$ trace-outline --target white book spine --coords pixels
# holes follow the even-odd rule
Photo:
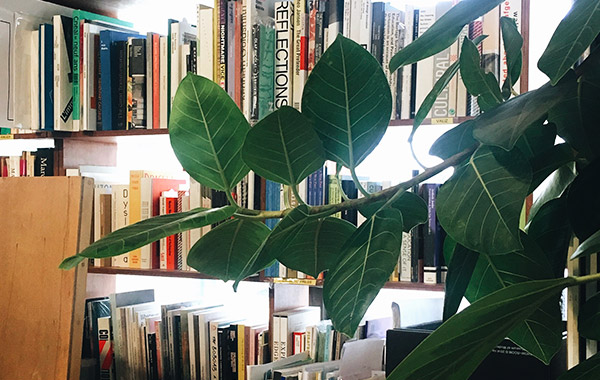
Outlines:
[[[284,106],[293,104],[292,92],[293,90],[293,45],[294,31],[293,27],[294,3],[291,1],[279,1],[275,3],[275,19],[276,31],[275,54],[275,110]]]
[[[170,69],[171,67],[170,78],[170,92],[169,107],[172,107],[173,102],[178,86],[180,79],[180,54],[181,46],[180,48],[179,25],[178,21],[171,24],[171,47],[170,54],[171,62]]]
[[[210,356],[210,380],[219,380],[219,371],[218,338],[218,330],[219,322],[209,322]]]
[[[294,9],[299,11],[294,12],[293,21],[293,39],[294,43],[293,50],[293,107],[300,111],[302,94],[304,85],[304,76],[302,75],[301,64],[301,41],[302,33],[306,32],[305,23],[305,13],[301,10],[305,9],[305,0],[294,0]]]
[[[85,23],[82,25],[83,33],[83,37],[81,41],[80,54],[80,62],[81,60],[80,69],[81,78],[80,87],[80,100],[79,104],[80,108],[80,117],[79,124],[80,130],[92,130],[88,124],[89,114],[90,110],[88,105],[89,97],[88,85],[87,84],[89,76],[88,69],[89,71],[89,48],[90,42],[89,38],[90,34],[90,30],[89,23]]]
[[[343,19],[342,26],[342,30],[343,36],[347,38],[351,38],[351,17],[352,1],[354,0],[344,0]]]
[[[197,66],[198,74],[211,80],[213,80],[213,71],[214,65],[213,58],[213,37],[212,33],[213,29],[213,16],[214,8],[206,5],[199,4],[197,12],[198,14],[197,37],[198,43],[198,64]]]
[[[31,119],[29,129],[36,130],[40,128],[40,106],[39,95],[40,95],[38,83],[42,82],[40,74],[40,62],[38,54],[40,48],[40,31],[33,31],[31,34],[31,50],[30,54],[31,60],[30,93],[30,111]]]
[[[372,25],[372,4],[371,0],[361,0],[360,25],[360,33],[359,44],[364,47],[367,51],[371,51]]]
[[[417,74],[416,105],[416,113],[427,95],[431,90],[433,86],[434,64],[434,57],[430,57],[417,63]],[[435,7],[425,7],[419,10],[419,29],[418,36],[420,36],[432,26],[435,20]],[[430,111],[426,117],[431,117],[431,113]]]
[[[279,343],[280,359],[288,357],[288,350],[289,352],[288,345],[292,343],[288,341],[288,336],[290,333],[288,330],[288,316],[279,316],[280,324],[279,326],[280,330]]]
[[[449,113],[450,107],[450,85],[447,85],[438,95],[431,109],[431,118],[445,118],[449,116],[454,116]],[[432,86],[439,80],[450,66],[451,62],[451,48],[447,48],[434,55],[433,81]],[[452,4],[449,2],[441,2],[436,5],[435,13],[436,21],[446,13],[451,8]]]
[[[113,231],[125,227],[129,224],[129,185],[113,185],[112,188],[113,192],[112,197],[113,208],[112,229]],[[112,265],[118,267],[129,267],[129,256],[127,253],[112,258]]]
[[[280,353],[281,353],[280,346],[280,317],[275,315],[274,314],[272,324],[272,339],[273,343],[272,352],[272,361],[275,361],[281,358]]]
[[[410,119],[410,98],[412,83],[412,73],[411,64],[402,69],[402,87],[401,94],[402,98],[401,107],[401,119]],[[414,6],[406,6],[405,13],[405,26],[404,41],[403,45],[406,46],[413,41],[414,25]]]
[[[462,76],[459,69],[456,78],[457,85],[456,106],[456,116],[463,117],[467,116],[467,91],[465,86],[462,80]],[[461,48],[464,38],[468,37],[469,26],[468,25],[463,28],[457,42],[457,59],[461,58],[460,57]]]
[[[168,125],[167,111],[168,107],[167,89],[168,85],[168,81],[167,79],[168,75],[167,62],[168,51],[167,36],[161,36],[159,45],[160,51],[160,79],[159,83],[160,91],[160,99],[159,97],[160,110],[159,114],[160,126],[161,129],[166,129]]]
[[[45,129],[47,121],[45,118],[45,79],[44,81],[45,75],[45,36],[47,32],[46,24],[40,25],[39,38],[38,44],[39,46],[39,62],[38,60],[40,76],[39,77],[39,91],[40,97],[39,96],[40,105],[39,103],[40,120],[39,129]]]
[[[363,0],[350,0],[350,38],[357,43],[360,43],[361,37],[361,31],[362,27],[361,22],[362,4]]]
[[[411,242],[412,238],[411,232],[403,232],[402,235],[401,249],[400,260],[400,281],[405,282],[411,282],[411,278],[412,264],[411,260],[412,248]]]
[[[382,64],[384,73],[390,86],[392,98],[392,111],[391,116],[394,120],[396,114],[397,82],[397,72],[391,73],[389,69],[389,63],[394,54],[399,50],[398,43],[399,42],[398,38],[400,22],[400,13],[396,12],[385,12],[384,21],[383,48],[383,57]]]
[[[152,197],[152,178],[144,178],[144,177],[140,179],[140,220],[144,220],[148,219],[152,217],[152,208],[153,204]],[[153,243],[141,247],[140,253],[141,269],[152,269],[152,249]]]
[[[251,112],[251,86],[252,64],[251,66],[253,52],[252,45],[252,27],[254,19],[254,5],[256,3],[251,0],[242,0],[241,23],[241,78],[241,105],[242,111],[247,120],[250,120]],[[212,71],[212,60],[210,68]],[[207,72],[209,69],[207,66]]]

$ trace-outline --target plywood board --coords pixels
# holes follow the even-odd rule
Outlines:
[[[71,271],[59,270],[58,266],[62,259],[75,254],[89,244],[91,229],[93,180],[76,177],[32,177],[26,178],[0,178],[0,263],[0,340],[4,348],[0,358],[0,377],[8,379],[78,379],[82,344],[83,320],[87,260]]]

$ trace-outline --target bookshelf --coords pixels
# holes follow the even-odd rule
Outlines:
[[[117,166],[118,139],[146,136],[166,137],[168,129],[131,129],[124,130],[65,132],[61,131],[40,131],[11,135],[14,140],[53,139],[55,148],[54,157],[55,164],[54,175],[64,176],[67,169],[77,168],[81,165],[96,165]],[[269,284],[269,315],[287,308],[310,305],[311,301],[311,294],[318,294],[323,282],[318,280],[308,286],[306,282],[268,278],[262,275],[251,277],[244,281]],[[93,279],[88,285],[88,295],[97,295],[106,294],[106,289],[114,289],[115,276],[134,276],[178,278],[201,280],[215,280],[215,278],[201,273],[188,271],[171,271],[156,269],[137,269],[89,266],[87,272]],[[79,0],[54,0],[50,2],[73,8],[79,8],[112,16],[117,16],[120,9],[134,5],[140,5],[141,1],[127,0],[117,0],[98,3]],[[521,92],[527,91],[528,87],[529,6],[529,0],[522,0],[522,33],[524,37],[523,58],[523,72],[520,83]],[[386,282],[384,289],[443,292],[444,284],[430,284],[407,282]],[[468,116],[446,118],[426,119],[423,124],[434,125],[458,124],[472,118]],[[413,125],[413,119],[397,119],[390,122],[390,127],[407,127]]]

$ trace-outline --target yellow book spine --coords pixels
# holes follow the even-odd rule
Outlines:
[[[139,222],[141,219],[141,179],[144,173],[144,170],[130,170],[130,177],[129,200],[130,203],[129,216],[129,225]],[[130,252],[129,253],[129,264],[130,268],[141,268],[141,249],[139,248]]]
[[[242,323],[237,325],[238,349],[238,353],[237,357],[238,363],[238,380],[246,380],[246,363],[245,359],[246,355],[245,348],[245,327]]]

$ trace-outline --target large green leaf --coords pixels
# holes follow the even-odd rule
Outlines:
[[[387,378],[389,380],[418,380],[427,379],[462,380],[467,379],[494,347],[504,339],[513,328],[521,323],[539,308],[546,301],[559,295],[563,288],[575,284],[574,278],[536,281],[516,284],[495,292],[475,302],[440,326],[403,360]]]
[[[577,0],[568,14],[561,22],[555,31],[547,47],[538,63],[538,68],[548,76],[551,80],[552,84],[556,84],[582,55],[600,31],[600,3],[596,0]]]
[[[388,82],[377,60],[365,49],[353,41],[344,37],[340,34],[323,55],[312,71],[305,85],[302,100],[302,112],[312,120],[316,131],[323,142],[327,158],[342,164],[352,170],[364,160],[380,141],[387,128],[391,115],[392,99]]]
[[[569,163],[569,164],[562,166],[558,169],[547,179],[546,184],[543,188],[540,194],[536,197],[530,210],[530,214],[529,215],[530,219],[534,218],[541,207],[547,202],[553,199],[560,197],[576,176],[574,165],[574,163]]]
[[[200,272],[219,278],[225,281],[237,279],[245,265],[254,253],[267,237],[270,231],[268,227],[262,222],[245,219],[232,219],[213,228],[197,242],[190,250],[187,260],[188,265]],[[266,267],[271,260],[256,264]]]
[[[600,293],[598,293],[585,301],[579,310],[578,325],[578,330],[581,336],[587,339],[600,340]]]
[[[115,256],[131,251],[168,236],[181,232],[201,227],[224,220],[233,215],[236,210],[236,206],[227,206],[219,208],[211,209],[199,208],[185,212],[159,216],[141,221],[113,232],[93,243],[74,257],[87,258],[103,258]],[[65,269],[70,269],[77,265],[81,260],[77,261],[71,258],[67,258],[61,263],[60,268]]]
[[[544,125],[545,118],[536,121],[529,126],[517,141],[515,145],[526,158],[530,160],[550,148],[553,147],[556,139],[556,126],[553,124]]]
[[[391,207],[397,209],[402,213],[403,221],[403,231],[408,232],[417,225],[425,223],[427,220],[427,205],[423,199],[413,192],[405,191],[391,204]],[[359,207],[359,212],[368,219],[377,212],[387,201],[385,200],[366,204]]]
[[[444,240],[444,254],[445,262],[448,263],[448,268],[445,286],[445,291],[443,315],[443,320],[446,320],[456,313],[464,296],[479,257],[478,253],[468,249],[457,243],[449,236]]]
[[[600,197],[598,197],[598,190],[600,187],[600,159],[598,159],[584,168],[572,182],[567,196],[569,220],[576,236],[582,241],[584,241],[600,229]]]
[[[584,361],[580,362],[579,364],[560,376],[557,380],[591,380],[596,379],[600,377],[600,353],[598,353]]]
[[[173,103],[169,123],[169,132],[172,147],[179,161],[188,174],[201,184],[217,190],[230,191],[249,171],[241,156],[241,150],[246,134],[250,127],[247,121],[232,99],[220,86],[209,79],[188,73],[179,85]]]
[[[323,294],[324,303],[328,314],[332,321],[335,329],[349,336],[353,335],[367,309],[387,280],[397,264],[400,251],[402,236],[402,214],[397,210],[389,208],[379,211],[360,226],[342,248],[340,259],[328,273],[324,283]]]
[[[389,63],[390,71],[393,72],[402,66],[415,63],[442,51],[454,43],[465,26],[469,24],[470,22],[487,13],[501,3],[501,0],[464,0],[455,5],[432,25],[429,29],[413,42],[396,53]]]
[[[570,145],[566,143],[563,143],[552,147],[529,160],[533,171],[532,180],[529,191],[531,193],[549,176],[558,169],[562,167],[566,164],[575,160],[575,155]]]
[[[564,271],[566,264],[567,252],[571,238],[572,230],[568,220],[567,203],[565,198],[559,198],[550,201],[543,205],[528,226],[527,231],[528,234],[542,250],[550,263],[555,277],[560,277],[564,275]]]
[[[549,279],[554,278],[551,266],[543,252],[531,238],[522,232],[521,239],[525,248],[522,251],[493,256],[485,254],[480,255],[470,283],[466,292],[467,299],[472,302],[498,290],[520,282]],[[528,317],[523,324],[518,325],[508,336],[516,343],[547,364],[560,347],[561,337],[561,316],[559,310],[559,297],[551,299]]]
[[[504,101],[502,94],[495,76],[493,73],[486,73],[480,64],[481,60],[479,52],[473,41],[466,38],[462,42],[460,57],[459,57],[461,77],[469,93],[474,96],[477,96],[478,103],[482,111],[487,111],[495,107]]]
[[[598,95],[600,91],[600,69],[598,66],[600,63],[597,58],[594,65],[587,66],[589,67],[579,79],[579,86],[578,90],[579,98],[579,108],[581,120],[581,130],[577,131],[577,125],[569,129],[576,129],[572,133],[579,133],[583,135],[578,138],[587,140],[583,143],[586,148],[583,153],[591,160],[599,156],[600,144],[600,131],[598,127],[598,121],[597,114],[600,107],[600,98]]]
[[[325,159],[325,153],[321,142],[308,118],[292,107],[285,106],[268,115],[256,124],[247,134],[242,150],[243,159],[254,172],[267,179],[287,185],[296,185],[309,175],[323,166]]]
[[[338,261],[343,243],[349,239],[356,229],[354,225],[342,219],[333,217],[313,219],[303,224],[294,236],[275,257],[287,267],[303,272],[316,278],[323,271],[333,268],[336,262]]]
[[[452,238],[465,247],[475,251],[493,254],[502,254],[522,249],[519,237],[519,219],[524,200],[525,200],[531,179],[531,169],[521,153],[516,150],[509,152],[494,147],[482,146],[476,151],[465,165],[457,169],[452,177],[440,188],[437,199],[437,214],[442,227]]]
[[[500,21],[502,33],[502,38],[506,55],[507,75],[502,87],[502,92],[504,99],[510,98],[514,84],[516,83],[520,76],[522,67],[522,53],[523,39],[518,30],[515,19],[507,17],[501,17]]]
[[[473,132],[474,120],[467,120],[445,133],[436,140],[430,149],[429,154],[439,157],[445,160],[466,149],[474,146],[479,143],[473,137]]]
[[[581,257],[600,252],[600,229],[592,235],[582,243],[580,244],[574,253],[571,257],[571,259],[575,259]]]
[[[527,92],[509,100],[496,108],[479,116],[475,120],[473,136],[484,144],[498,146],[510,151],[525,131],[544,117],[555,105],[559,103],[564,95],[565,87],[569,86],[569,81],[574,79],[570,77],[565,79],[565,84],[561,84],[553,87],[549,83],[536,90]]]

